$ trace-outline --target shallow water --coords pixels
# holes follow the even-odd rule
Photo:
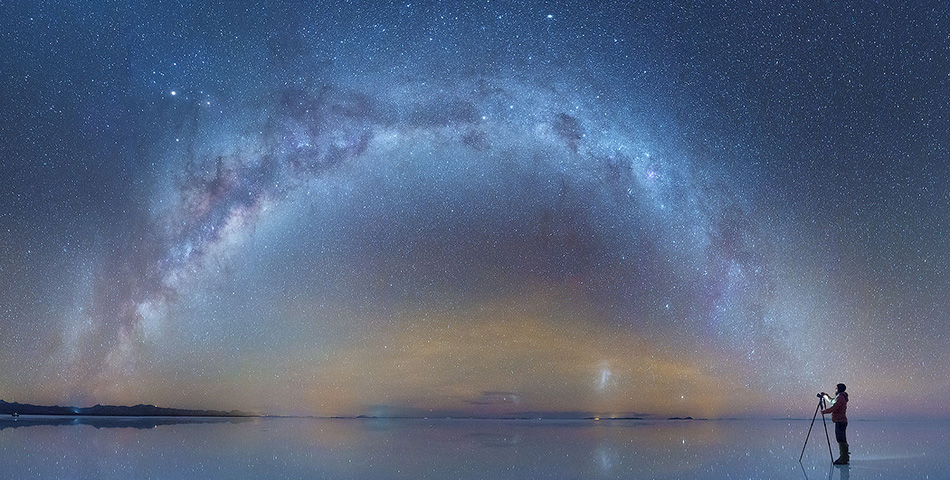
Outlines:
[[[0,419],[0,477],[30,479],[73,478],[125,479],[130,478],[222,479],[248,478],[353,479],[528,479],[642,478],[661,479],[705,478],[838,479],[950,478],[950,422],[852,421],[848,428],[853,462],[848,468],[832,467],[824,432],[817,423],[800,465],[799,458],[810,421],[632,421],[444,420],[220,419],[23,417]],[[837,456],[832,430],[831,441]]]

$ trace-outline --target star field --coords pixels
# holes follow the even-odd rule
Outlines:
[[[932,398],[950,398],[947,313],[950,309],[950,221],[948,6],[938,2],[893,6],[846,2],[824,5],[712,5],[482,1],[478,2],[278,2],[132,2],[121,6],[15,2],[2,7],[0,82],[2,189],[0,204],[0,399],[35,403],[132,404],[325,415],[391,414],[395,415],[640,414],[710,416],[805,416],[815,392],[846,382],[861,416],[934,413]],[[930,390],[929,400],[904,398],[906,390]]]

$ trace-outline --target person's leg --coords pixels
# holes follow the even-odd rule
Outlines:
[[[843,458],[845,464],[849,463],[850,459],[850,454],[848,441],[846,435],[846,430],[849,422],[843,422],[839,425],[841,425],[841,435],[843,446]]]
[[[836,464],[849,464],[849,447],[847,441],[846,434],[847,422],[841,422],[839,423],[835,423],[835,433],[836,441],[838,442],[840,455],[838,459],[833,462]]]

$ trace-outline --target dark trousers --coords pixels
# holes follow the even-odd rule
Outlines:
[[[836,441],[840,443],[847,443],[846,432],[847,427],[848,423],[846,422],[842,422],[838,423],[835,423],[835,433]]]

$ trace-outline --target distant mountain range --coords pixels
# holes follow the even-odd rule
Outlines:
[[[467,412],[454,410],[428,410],[401,408],[383,407],[374,409],[374,413],[366,413],[353,416],[348,415],[329,417],[343,419],[461,419],[484,420],[600,420],[606,421],[629,420],[644,420],[648,421],[665,420],[694,420],[693,416],[686,416],[664,417],[657,414],[629,412],[600,414],[587,411],[527,411],[492,414]]]
[[[47,406],[16,403],[11,403],[0,400],[0,415],[53,415],[76,416],[160,416],[183,417],[247,417],[256,415],[236,410],[228,411],[206,410],[194,410],[158,407],[153,405],[117,406],[105,405],[96,405],[92,407],[73,407]]]

